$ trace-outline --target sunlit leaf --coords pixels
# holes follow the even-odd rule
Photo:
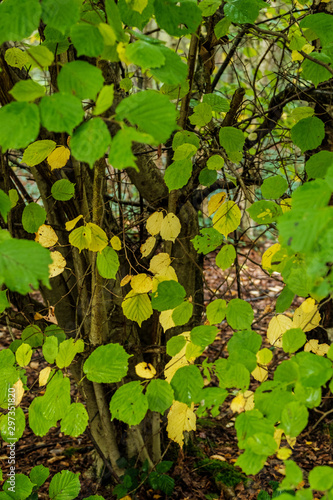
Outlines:
[[[188,432],[196,430],[196,416],[193,410],[195,405],[193,403],[190,409],[187,404],[176,401],[174,401],[168,414],[168,423],[167,427],[168,437],[177,443],[182,449],[184,442],[184,431],[188,431]]]
[[[153,378],[156,374],[156,370],[150,363],[142,362],[135,366],[135,371],[138,376],[145,379],[149,379]]]

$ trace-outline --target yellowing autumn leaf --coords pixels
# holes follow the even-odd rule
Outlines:
[[[213,213],[217,212],[216,211],[222,204],[225,201],[226,197],[226,193],[222,191],[216,194],[211,197],[208,203],[208,214],[210,217]]]
[[[75,226],[79,220],[83,218],[83,215],[79,215],[79,216],[72,220],[65,223],[65,227],[67,231],[71,231]]]
[[[308,298],[302,303],[300,307],[296,309],[293,318],[292,328],[301,328],[305,332],[309,331],[313,329],[319,325],[321,318],[320,314],[319,314],[317,305],[315,303],[314,299]]]
[[[122,303],[122,307],[124,315],[129,319],[138,323],[141,328],[142,322],[149,318],[153,313],[151,302],[147,294],[138,294],[132,289],[125,297]]]
[[[52,264],[49,265],[49,278],[52,278],[62,273],[64,270],[66,266],[66,261],[62,254],[58,251],[54,251],[50,253],[50,255],[52,259]]]
[[[192,358],[189,360],[186,359],[186,350],[187,346],[190,342],[190,332],[189,331],[181,333],[180,335],[185,337],[186,343],[182,349],[166,364],[164,370],[164,374],[166,381],[170,383],[172,378],[178,369],[182,367],[192,363],[195,358]]]
[[[213,218],[213,227],[227,238],[227,237],[232,231],[236,230],[240,223],[241,217],[241,213],[239,208],[233,201],[229,201],[222,204],[215,214]]]
[[[178,279],[175,271],[173,267],[169,266],[164,273],[160,274],[160,273],[155,274],[153,281],[152,291],[154,292],[156,291],[159,284],[160,283],[164,281],[169,281],[173,280],[178,282]]]
[[[131,285],[133,289],[136,293],[147,293],[152,290],[152,278],[145,274],[139,274],[137,275],[132,277],[131,284]]]
[[[304,351],[311,352],[312,352],[318,355],[322,356],[326,355],[330,348],[329,344],[323,343],[325,344],[319,344],[319,341],[316,339],[310,339],[304,346]]]
[[[161,225],[160,234],[163,240],[175,242],[175,240],[179,234],[181,230],[181,226],[180,222],[178,218],[175,214],[171,213],[169,213],[163,220]]]
[[[156,374],[156,370],[150,363],[142,362],[135,366],[135,371],[138,376],[142,378],[149,379],[153,378]]]
[[[151,236],[141,245],[140,250],[142,257],[148,257],[152,251],[156,243],[156,238],[153,236]]]
[[[146,226],[147,231],[153,236],[155,236],[160,232],[162,223],[164,217],[162,212],[155,212],[147,219]]]
[[[287,212],[287,211],[291,210],[292,200],[291,198],[285,198],[287,199],[282,199],[280,203],[280,207],[281,207],[283,213]]]
[[[286,316],[282,315],[278,315],[274,317],[270,321],[267,332],[267,337],[271,345],[273,345],[276,347],[282,347],[282,336],[288,329],[297,328],[293,324],[292,320]]]
[[[129,283],[131,281],[132,277],[132,275],[127,275],[121,280],[120,285],[122,287]]]
[[[271,350],[267,348],[264,348],[259,351],[256,353],[257,362],[263,365],[267,365],[272,360],[273,354]]]
[[[104,230],[97,225],[93,223],[88,223],[86,227],[90,228],[91,234],[91,239],[89,243],[88,248],[90,251],[96,252],[100,252],[107,246],[108,242],[108,238]]]
[[[61,146],[59,147],[58,147],[47,157],[47,161],[50,166],[52,170],[64,167],[67,163],[70,157],[70,151],[67,147]]]
[[[159,317],[159,321],[162,327],[164,332],[167,330],[176,326],[172,318],[172,316],[174,309],[169,309],[171,310],[166,310],[161,312]]]
[[[163,274],[171,264],[171,260],[169,254],[165,253],[160,253],[152,258],[150,262],[150,264],[149,271],[150,271],[154,274]]]
[[[39,227],[39,228],[36,234],[35,241],[41,244],[43,247],[48,248],[53,247],[58,241],[58,237],[57,235],[51,226],[44,224]]]
[[[274,436],[273,436],[278,446],[279,448],[280,446],[281,440],[284,433],[283,429],[279,428],[275,428]]]
[[[264,253],[262,257],[262,268],[271,271],[271,267],[272,257],[280,250],[281,246],[278,242],[267,249]]]
[[[91,240],[91,231],[90,227],[84,226],[82,226],[75,229],[70,233],[69,238],[69,243],[79,249],[80,253],[83,249],[87,249],[89,247]]]
[[[254,395],[253,391],[245,391],[244,393],[240,392],[233,399],[230,405],[231,410],[235,413],[240,413],[244,411],[248,411],[253,409],[254,407]]]
[[[46,385],[50,374],[51,372],[51,367],[47,366],[49,367],[44,368],[39,374],[39,385],[40,387]]]
[[[261,366],[257,365],[257,366],[251,373],[251,374],[255,380],[262,382],[264,382],[268,377],[268,370],[265,364]]]
[[[188,431],[188,432],[196,430],[196,416],[194,412],[193,413],[194,404],[192,404],[190,409],[185,403],[174,401],[170,409],[168,416],[168,423],[167,427],[168,437],[172,440],[179,444],[182,449],[184,442],[184,431]]]
[[[116,236],[113,236],[110,241],[111,246],[114,250],[118,251],[121,250],[122,247],[120,238]]]
[[[13,387],[15,391],[15,398],[14,396],[15,402],[15,406],[17,406],[21,403],[24,393],[24,388],[23,383],[21,379],[19,379],[13,386]]]
[[[286,460],[292,455],[292,451],[290,448],[282,447],[283,448],[279,448],[276,453],[277,458],[281,460]]]

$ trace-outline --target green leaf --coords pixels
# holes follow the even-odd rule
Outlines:
[[[275,308],[277,313],[282,313],[290,307],[292,302],[294,298],[294,292],[287,286],[285,286],[279,296],[276,303],[276,308]]]
[[[178,85],[182,84],[182,90],[177,92],[176,98],[181,98],[182,94],[185,95],[188,93],[189,89],[185,82],[187,76],[188,70],[187,66],[181,59],[179,55],[167,47],[163,46],[158,47],[165,59],[164,63],[159,67],[151,68],[150,72],[154,77],[168,85]],[[168,98],[171,98],[170,94]]]
[[[60,343],[66,339],[66,336],[63,330],[57,325],[56,325],[52,324],[54,325],[49,325],[44,331],[44,335],[47,337],[53,336],[57,339],[58,343],[59,346],[60,344]]]
[[[223,246],[219,252],[216,257],[216,265],[223,270],[225,270],[229,268],[233,263],[236,257],[236,253],[235,249],[233,245],[228,244]]]
[[[256,474],[263,468],[264,464],[268,456],[260,454],[260,455],[253,453],[251,449],[246,449],[244,453],[240,455],[235,463],[239,467],[240,467],[245,474]]]
[[[330,14],[326,13],[319,13],[305,16],[305,18],[301,20],[300,25],[301,29],[307,28],[311,29],[317,36],[320,40],[323,46],[333,42],[333,20]]]
[[[238,330],[246,329],[250,327],[252,323],[254,318],[254,314],[251,305],[243,300],[239,299],[232,299],[228,304],[226,314],[227,322],[233,329]]]
[[[225,113],[229,111],[230,107],[229,101],[218,94],[216,93],[213,93],[209,94],[205,94],[203,97],[203,103],[210,105],[212,110],[220,113],[224,112]]]
[[[77,61],[70,62],[64,65],[61,70],[58,77],[58,85],[60,92],[72,94],[80,99],[95,99],[97,94],[102,88],[104,81],[102,71],[98,68],[84,61],[77,60]]]
[[[301,149],[302,153],[306,151],[315,149],[321,144],[325,136],[325,130],[323,121],[316,117],[309,117],[301,120],[295,125],[291,128],[291,138],[294,143]]]
[[[105,9],[107,16],[108,23],[112,28],[116,36],[117,41],[125,41],[127,40],[124,32],[120,15],[118,7],[114,0],[105,0]],[[128,3],[127,8],[128,10]]]
[[[113,419],[115,418],[128,424],[129,425],[138,425],[143,419],[148,409],[148,401],[146,395],[142,394],[143,388],[138,380],[126,384],[117,389],[110,402],[110,411]]]
[[[47,337],[42,347],[43,356],[48,363],[53,364],[58,353],[58,341],[56,337],[54,336],[49,336],[51,337]]]
[[[173,156],[173,160],[178,161],[187,160],[194,156],[197,151],[197,147],[192,144],[186,143],[185,143],[175,149],[175,152]]]
[[[4,290],[0,291],[0,314],[2,314],[5,310],[6,308],[10,307],[10,304],[7,297],[7,290]]]
[[[32,355],[32,350],[30,345],[26,343],[22,343],[18,348],[15,354],[16,356],[16,360],[19,366],[23,367],[28,365],[30,362]]]
[[[36,82],[32,80],[22,80],[17,82],[14,86],[9,92],[14,98],[17,101],[29,101],[27,102],[33,101],[45,95],[45,87],[41,86]]]
[[[261,200],[252,204],[247,210],[250,216],[253,220],[259,224],[268,224],[276,220],[282,214],[282,210],[280,206],[272,201],[267,201]]]
[[[278,175],[265,179],[261,187],[261,191],[264,198],[277,199],[281,197],[285,192],[288,188],[288,183],[286,179]]]
[[[101,383],[108,383],[119,382],[122,378],[126,376],[128,368],[128,358],[130,357],[126,352],[123,347],[118,344],[110,344],[99,347],[93,351],[83,365],[83,370],[89,380]],[[113,363],[109,363],[111,359]]]
[[[87,412],[83,404],[79,403],[72,403],[69,408],[66,414],[61,421],[61,430],[65,435],[69,435],[73,437],[77,437],[82,434],[85,430],[88,424],[89,417]]]
[[[248,388],[250,383],[250,373],[243,363],[229,363],[227,372],[221,376],[219,374],[220,382],[220,386],[228,388],[237,388],[245,392]]]
[[[173,309],[182,303],[186,295],[185,289],[177,282],[172,280],[170,281],[164,281],[159,284],[156,292],[152,294],[152,308],[161,311]]]
[[[66,35],[48,25],[45,27],[44,32],[45,39],[42,45],[45,45],[53,54],[58,55],[62,54],[68,50],[70,44]]]
[[[56,363],[59,368],[62,369],[69,366],[72,362],[76,354],[84,351],[84,343],[82,339],[78,339],[75,343],[73,338],[61,342],[58,353],[56,357]]]
[[[27,55],[29,56],[29,60],[27,64],[33,68],[46,69],[52,64],[54,60],[54,56],[52,52],[45,46],[42,45],[33,46],[27,50]]]
[[[281,428],[284,430],[285,434],[291,437],[297,437],[305,428],[308,422],[308,411],[305,406],[297,402],[291,402],[286,405],[283,410],[281,416]]]
[[[0,4],[0,45],[6,41],[19,41],[30,36],[32,32],[38,29],[41,10],[40,4],[38,0],[8,0]]]
[[[258,432],[253,436],[249,437],[246,444],[246,448],[251,450],[254,453],[258,455],[263,455],[268,456],[274,454],[278,447],[278,445],[273,436],[271,436],[263,432]]]
[[[125,297],[122,303],[122,307],[124,315],[129,319],[138,323],[140,327],[143,321],[147,320],[153,313],[152,305],[147,293],[137,293],[132,289]]]
[[[294,392],[296,399],[302,403],[309,408],[314,408],[320,405],[322,396],[321,388],[304,387],[301,383],[296,383],[295,387]]]
[[[212,228],[205,228],[200,230],[200,234],[196,236],[191,241],[196,251],[204,254],[205,255],[213,251],[222,244],[223,238],[220,232],[215,229],[211,227]]]
[[[229,201],[222,204],[216,212],[213,218],[213,227],[226,237],[233,231],[237,229],[241,219],[241,213],[239,208],[233,201]]]
[[[201,12],[195,2],[185,0],[178,4],[175,0],[155,0],[154,4],[156,20],[159,26],[172,36],[182,36],[195,31],[201,21]]]
[[[48,267],[52,262],[49,251],[34,241],[12,239],[0,242],[0,275],[6,285],[11,291],[15,291],[19,293],[24,294],[31,292],[30,283],[35,289],[39,289],[39,280],[48,287],[49,283],[49,272]]]
[[[189,91],[189,84],[187,80],[186,81],[181,83],[182,84],[172,84],[174,85],[165,84],[160,88],[161,93],[166,94],[170,100],[178,100],[183,98]]]
[[[81,23],[72,26],[71,31],[71,40],[77,51],[78,56],[84,55],[90,57],[97,57],[101,55],[104,49],[104,39],[97,26],[91,24],[85,23]]]
[[[230,355],[235,351],[244,350],[248,350],[255,354],[259,351],[262,343],[262,337],[258,333],[248,330],[242,330],[244,331],[235,332],[231,338],[228,343],[228,351]]]
[[[229,31],[229,27],[230,29],[231,22],[228,17],[225,17],[219,21],[215,26],[214,28],[214,32],[217,38],[218,39],[219,39],[225,36]]]
[[[200,10],[202,11],[202,15],[205,17],[209,17],[209,16],[213,15],[220,6],[220,1],[218,0],[203,0],[199,5]]]
[[[236,419],[235,426],[237,432],[238,444],[239,448],[242,449],[246,446],[247,439],[250,437],[255,436],[258,432],[259,429],[261,433],[264,433],[273,438],[275,430],[274,424],[263,417],[263,416],[259,410],[255,409],[240,414]]]
[[[188,143],[188,144],[192,144],[197,148],[199,148],[200,144],[200,140],[198,136],[193,132],[187,131],[182,130],[182,131],[176,133],[173,138],[172,145],[173,150],[175,150],[182,145]]]
[[[29,59],[26,52],[16,47],[14,47],[6,50],[5,55],[5,60],[10,66],[15,67],[22,69]]]
[[[9,498],[13,500],[24,500],[29,497],[33,489],[34,485],[26,475],[22,474],[15,474],[15,478],[13,478],[14,485],[14,492],[12,489],[12,484],[11,478],[7,479],[3,486],[3,490],[8,493]]]
[[[114,85],[113,84],[109,85],[104,85],[97,98],[95,107],[93,113],[95,115],[99,115],[103,113],[110,108],[113,102],[114,96]]]
[[[171,381],[171,386],[174,391],[174,396],[176,400],[184,403],[191,407],[192,402],[198,403],[201,390],[203,386],[203,379],[201,375],[200,371],[197,366],[192,365],[188,365],[182,367],[177,370],[173,377]]]
[[[231,22],[236,23],[242,24],[247,23],[253,24],[257,18],[261,9],[266,7],[267,9],[267,4],[261,0],[227,0],[224,10],[225,15],[229,18]]]
[[[256,368],[257,364],[257,359],[255,354],[249,350],[247,349],[242,349],[236,350],[234,349],[230,354],[229,352],[228,362],[230,367],[233,365],[244,365],[249,372],[251,372]]]
[[[322,491],[330,490],[333,486],[333,471],[332,467],[326,466],[316,466],[310,471],[309,476],[309,482],[312,489]]]
[[[22,158],[22,162],[27,164],[29,166],[34,166],[40,163],[45,160],[50,153],[56,148],[56,143],[51,140],[39,140],[41,141],[36,141],[29,145],[25,151]]]
[[[199,183],[205,186],[210,186],[215,182],[217,178],[217,174],[216,171],[213,171],[207,168],[205,168],[200,172],[199,177]]]
[[[190,301],[185,301],[175,308],[172,314],[172,319],[174,323],[176,326],[185,325],[190,319],[192,315],[193,311],[193,305]]]
[[[50,473],[49,468],[42,466],[44,465],[39,465],[32,468],[30,473],[29,476],[30,479],[37,487],[38,488],[44,484]]]
[[[140,66],[144,69],[149,68],[154,68],[161,67],[165,62],[165,56],[164,56],[160,46],[156,44],[146,42],[142,40],[137,40],[136,42],[129,44],[126,48],[125,54],[128,59],[134,64]]]
[[[221,156],[217,155],[212,155],[207,161],[207,168],[210,170],[216,170],[214,171],[220,170],[223,168],[224,164],[224,160]]]
[[[215,339],[218,332],[218,331],[217,327],[213,326],[209,326],[204,325],[193,328],[191,331],[191,335],[190,333],[191,340],[195,345],[199,345],[201,347],[205,347],[213,343]]]
[[[175,161],[168,166],[165,172],[164,180],[169,190],[170,191],[174,190],[179,189],[186,185],[192,174],[192,163],[191,159],[186,159],[179,161]]]
[[[1,438],[6,442],[11,444],[18,441],[22,437],[25,427],[25,416],[22,408],[18,407],[8,413],[0,417],[0,428]],[[14,426],[12,425],[14,421]]]
[[[62,371],[57,371],[47,386],[45,394],[41,399],[41,404],[42,416],[47,420],[54,422],[64,417],[69,409],[70,403],[70,379],[67,377],[63,377]]]
[[[305,59],[302,64],[302,77],[306,80],[310,81],[316,86],[320,83],[330,79],[332,76],[328,70],[322,66],[312,61]],[[326,64],[331,65],[331,58],[327,55],[323,53],[311,52],[311,57]]]
[[[132,95],[122,100],[116,110],[116,120],[122,120],[127,119],[134,125],[138,125],[143,131],[151,135],[154,139],[156,143],[162,143],[167,140],[176,127],[176,111],[174,105],[169,100],[167,96],[151,90],[147,90]],[[163,120],[160,119],[163,115]]]
[[[0,356],[1,368],[12,367],[15,362],[15,358],[13,352],[9,349],[2,349],[0,352]]]
[[[120,263],[119,262],[118,256],[115,250],[107,245],[101,252],[97,254],[97,268],[99,273],[103,278],[110,279],[116,279],[116,274],[119,268]]]
[[[172,388],[169,383],[164,380],[156,379],[150,381],[146,392],[146,396],[148,401],[148,408],[152,411],[156,411],[162,414],[172,405],[174,398],[174,393]]]
[[[60,93],[56,93],[52,95],[43,97],[39,105],[42,125],[49,131],[58,132],[66,132],[70,135],[73,130],[82,120],[84,116],[84,112],[82,108],[80,100],[76,96]],[[65,109],[67,113],[63,113]]]
[[[56,474],[52,479],[49,486],[49,493],[50,499],[55,500],[71,500],[77,497],[80,491],[81,487],[80,483],[79,478],[80,473],[74,473],[67,470],[63,470]]]
[[[255,404],[257,409],[270,421],[274,424],[281,419],[281,414],[284,407],[289,403],[295,401],[295,398],[292,393],[287,391],[283,388],[281,389],[277,382],[270,381],[266,381],[256,390],[255,395]]]
[[[298,368],[299,372],[299,379],[302,385],[309,387],[313,387],[317,388],[324,385],[333,375],[333,371],[332,364],[329,359],[327,359],[309,352],[300,352],[292,359]]]
[[[199,127],[202,127],[209,123],[212,118],[212,109],[210,105],[203,102],[193,108],[193,113],[189,118],[190,121],[192,125],[195,125]]]
[[[212,407],[211,413],[213,417],[219,415],[219,410],[220,404],[221,406],[228,395],[228,391],[224,389],[217,387],[209,387],[201,390],[200,397],[200,403],[199,408],[195,411],[198,416],[206,414],[206,410]]]
[[[70,233],[69,238],[69,243],[79,249],[80,253],[83,249],[88,249],[88,248],[91,243],[91,230],[89,226],[82,226],[75,229]]]
[[[12,207],[11,201],[9,197],[4,191],[0,189],[0,212],[6,223],[7,221],[7,215],[10,211]]]
[[[179,353],[186,343],[186,339],[183,335],[180,335],[173,337],[169,340],[167,342],[166,350],[168,355],[170,356],[174,356]]]
[[[225,317],[226,313],[227,305],[225,300],[221,299],[217,299],[207,305],[206,313],[208,321],[212,324],[218,324],[222,322]]]
[[[282,344],[283,350],[287,353],[293,353],[297,351],[299,349],[305,344],[307,340],[306,336],[303,331],[299,328],[295,328],[293,329],[287,330],[283,335],[282,340]]]
[[[105,124],[101,118],[94,118],[89,120],[76,129],[71,139],[71,150],[73,155],[77,160],[87,162],[92,169],[95,162],[103,156],[111,142],[111,137],[106,124]]]
[[[0,145],[5,153],[8,148],[15,149],[25,148],[31,142],[35,140],[39,132],[40,123],[39,118],[38,108],[36,104],[24,102],[12,102],[0,108]]]
[[[42,0],[42,18],[45,24],[49,27],[56,29],[62,33],[64,33],[74,24],[79,20],[80,16],[79,3],[75,0]]]
[[[45,418],[43,414],[43,410],[44,404],[43,397],[35,397],[29,407],[29,426],[33,432],[37,436],[43,436],[47,434],[51,427],[55,427],[57,423],[57,419],[53,418],[53,420],[49,420]]]
[[[221,127],[219,133],[219,137],[220,145],[226,150],[227,154],[240,151],[242,150],[245,142],[245,138],[242,131],[233,127]]]
[[[129,2],[126,0],[118,0],[117,6],[120,12],[123,23],[129,26],[136,27],[140,30],[145,26],[153,14],[154,9],[152,0],[148,0],[148,2],[141,14],[139,12],[132,9],[131,6],[135,0]]]
[[[53,184],[51,189],[51,193],[54,199],[60,201],[67,201],[71,199],[74,195],[75,193],[75,184],[71,183],[68,179],[62,179],[57,181]]]
[[[333,166],[333,153],[329,151],[324,150],[312,155],[305,165],[305,169],[309,177],[315,179],[320,178],[324,178],[329,168]]]
[[[11,399],[8,389],[8,387],[12,387],[19,379],[19,372],[12,366],[4,366],[2,365],[0,369],[0,408],[8,408],[8,406],[11,406],[12,402],[9,405],[9,399]]]
[[[23,227],[27,232],[31,233],[35,233],[42,224],[44,224],[46,217],[46,213],[45,209],[36,203],[31,203],[25,207],[22,214],[22,221]]]

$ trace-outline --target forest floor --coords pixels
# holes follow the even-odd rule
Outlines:
[[[176,483],[173,493],[168,497],[145,484],[125,499],[139,500],[152,499],[196,500],[229,499],[251,500],[256,499],[262,490],[268,493],[259,495],[260,500],[267,500],[276,486],[284,477],[283,462],[274,457],[269,458],[261,472],[256,475],[245,478],[234,464],[241,453],[238,448],[234,423],[236,415],[230,410],[231,395],[225,401],[218,416],[198,419],[197,430],[180,452],[178,446],[172,444],[164,459],[173,461],[174,465],[169,473]],[[263,347],[271,347],[267,342],[265,336],[268,324],[273,315],[275,302],[283,286],[278,275],[270,276],[260,268],[262,253],[272,244],[266,241],[256,243],[260,246],[251,248],[246,241],[239,257],[239,272],[238,287],[234,265],[230,270],[224,272],[215,265],[215,253],[208,254],[205,258],[205,268],[204,273],[206,282],[205,301],[210,301],[213,293],[219,298],[227,300],[238,297],[240,288],[242,298],[250,303],[255,313],[254,330],[263,335]],[[87,432],[75,439],[61,434],[59,426],[52,429],[45,437],[36,437],[28,426],[16,446],[16,472],[28,474],[32,467],[42,464],[50,469],[50,477],[63,469],[80,472],[81,490],[79,500],[92,495],[101,495],[107,500],[115,498],[110,487],[105,481],[99,482],[93,477],[92,468],[94,457],[94,447]],[[298,437],[292,451],[291,458],[303,469],[305,481],[309,471],[316,465],[332,465],[333,433],[332,413],[317,424],[321,414],[320,409],[311,414],[309,425],[304,433]],[[205,351],[204,356],[211,362],[226,355],[226,345],[232,332],[224,320],[220,326],[220,334],[213,344]],[[43,358],[36,356],[31,363],[27,371],[29,388],[37,382],[39,372],[43,367]],[[0,465],[5,479],[8,467],[7,460],[7,448],[3,446],[0,452]],[[3,328],[0,332],[0,346],[7,347],[11,341],[7,329]],[[276,365],[284,359],[283,350],[275,349],[272,364]],[[21,406],[26,410],[33,397],[27,392]],[[48,480],[40,491],[39,498],[48,499],[47,489]],[[300,302],[294,302],[286,314],[291,316]],[[257,383],[251,383],[250,389],[255,390]]]

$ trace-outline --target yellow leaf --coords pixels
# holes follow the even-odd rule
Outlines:
[[[174,401],[170,409],[168,416],[168,423],[167,427],[168,437],[177,443],[178,443],[181,448],[183,447],[184,439],[183,431],[188,431],[188,432],[196,430],[196,416],[193,410],[194,406],[193,402],[190,409],[185,403]]]
[[[172,318],[172,316],[174,309],[169,309],[171,310],[166,310],[161,312],[159,317],[159,321],[162,327],[164,332],[167,330],[176,326]]]
[[[315,302],[312,298],[308,298],[302,303],[300,307],[296,309],[293,318],[292,328],[301,328],[305,332],[309,331],[313,329],[319,325],[321,317],[318,311],[318,308]]]
[[[116,236],[113,236],[110,241],[110,243],[113,249],[117,251],[121,250],[122,246],[120,238]]]
[[[152,290],[152,278],[145,274],[139,274],[137,275],[132,277],[131,284],[131,285],[133,289],[136,293],[147,293]]]
[[[289,329],[294,328],[293,323],[291,319],[283,315],[278,315],[274,317],[270,321],[267,332],[267,337],[271,345],[273,345],[276,347],[282,347],[282,335]]]
[[[122,307],[124,315],[129,319],[138,323],[141,328],[142,322],[149,318],[153,313],[151,302],[147,294],[138,294],[132,289],[125,297],[122,303]]]
[[[240,413],[244,411],[248,411],[254,408],[254,395],[253,391],[245,391],[245,393],[243,393],[239,392],[236,396],[231,402],[230,406],[231,410],[235,413]]]
[[[91,239],[89,244],[88,247],[89,250],[95,252],[100,252],[107,246],[108,242],[108,238],[104,230],[97,225],[93,223],[88,223],[86,227],[88,227],[91,231]]]
[[[220,207],[213,217],[213,227],[227,238],[227,237],[232,231],[236,230],[240,223],[241,217],[241,213],[239,207],[232,201],[228,201],[220,206]]]
[[[161,225],[160,234],[162,239],[166,241],[170,241],[175,242],[175,240],[179,234],[181,230],[181,226],[180,222],[178,218],[175,214],[171,213],[169,213],[163,220]]]
[[[128,495],[125,496],[120,499],[121,500],[132,500],[132,497]]]
[[[170,383],[172,378],[178,369],[184,366],[191,364],[192,361],[194,361],[194,358],[189,360],[186,359],[186,350],[187,346],[190,342],[190,332],[188,331],[183,333],[179,335],[186,337],[186,343],[182,349],[166,364],[164,370],[164,374],[166,381]]]
[[[47,158],[47,161],[51,168],[51,171],[55,169],[61,168],[65,166],[67,163],[70,157],[70,151],[67,147],[63,146],[59,146],[61,147],[57,147]]]
[[[40,243],[43,247],[49,248],[54,246],[58,241],[58,237],[57,235],[51,226],[43,224],[39,228],[36,234],[35,241]]]
[[[135,371],[138,376],[145,379],[152,379],[156,374],[156,370],[150,363],[142,362],[135,366]]]
[[[149,270],[154,274],[158,274],[156,273],[162,274],[167,271],[167,269],[170,265],[171,264],[171,260],[169,254],[165,253],[160,253],[152,258],[150,262],[150,265]]]
[[[267,348],[264,348],[259,351],[256,353],[257,362],[263,365],[267,365],[272,359],[273,355],[272,351]]]
[[[19,379],[13,386],[15,393],[14,400],[15,398],[15,406],[17,406],[21,403],[24,393],[24,388],[23,383],[21,379]]]
[[[127,275],[121,280],[120,285],[122,287],[129,283],[131,281],[132,277],[132,275]]]
[[[91,231],[90,227],[85,226],[81,226],[81,227],[75,229],[70,233],[69,238],[69,243],[79,249],[80,252],[84,249],[88,248],[91,241]]]
[[[291,448],[295,448],[294,447],[296,443],[296,437],[291,438],[291,437],[286,435],[286,438],[287,442]]]
[[[292,200],[291,198],[285,198],[287,199],[282,199],[280,203],[281,208],[283,213],[287,212],[287,211],[291,210]]]
[[[316,339],[311,339],[306,343],[304,347],[304,351],[311,352],[312,352],[318,355],[322,356],[326,355],[330,348],[329,344],[323,343],[325,344],[319,344],[319,341]]]
[[[213,213],[217,212],[216,211],[222,204],[225,201],[226,197],[226,193],[222,191],[216,194],[211,197],[208,203],[208,214],[210,217]]]
[[[271,267],[272,257],[280,250],[281,246],[278,242],[267,249],[264,253],[262,257],[262,268],[267,270],[270,271]]]
[[[160,232],[162,223],[164,217],[162,212],[155,212],[147,219],[146,226],[147,231],[153,236],[155,236]]]
[[[128,67],[131,63],[131,62],[126,56],[126,50],[127,44],[126,44],[123,42],[119,42],[117,45],[116,49],[120,60],[126,64]]]
[[[51,372],[51,367],[47,366],[49,367],[44,368],[39,374],[39,385],[40,387],[46,385],[50,374]]]
[[[75,226],[79,220],[83,218],[83,215],[80,215],[74,219],[70,221],[66,222],[65,227],[67,231],[71,231]]]
[[[277,428],[276,427],[274,434],[274,438],[279,448],[281,442],[282,436],[284,433],[283,429]]]
[[[292,454],[292,450],[288,448],[284,447],[283,447],[279,449],[278,450],[276,454],[277,458],[281,460],[287,460],[291,455]]]
[[[251,373],[251,374],[255,380],[262,382],[263,382],[267,379],[268,375],[268,370],[266,366],[265,365],[261,366],[257,365],[257,366]]]
[[[49,278],[52,278],[62,273],[64,270],[66,266],[66,261],[62,254],[58,251],[49,252],[52,259],[52,264],[49,265]]]
[[[175,271],[173,267],[169,266],[164,273],[160,274],[158,273],[154,276],[153,280],[153,284],[152,291],[154,292],[157,290],[158,284],[164,281],[169,281],[171,280],[179,282]]]
[[[153,236],[151,236],[141,245],[140,250],[142,257],[148,257],[152,251],[156,243],[156,238]]]

